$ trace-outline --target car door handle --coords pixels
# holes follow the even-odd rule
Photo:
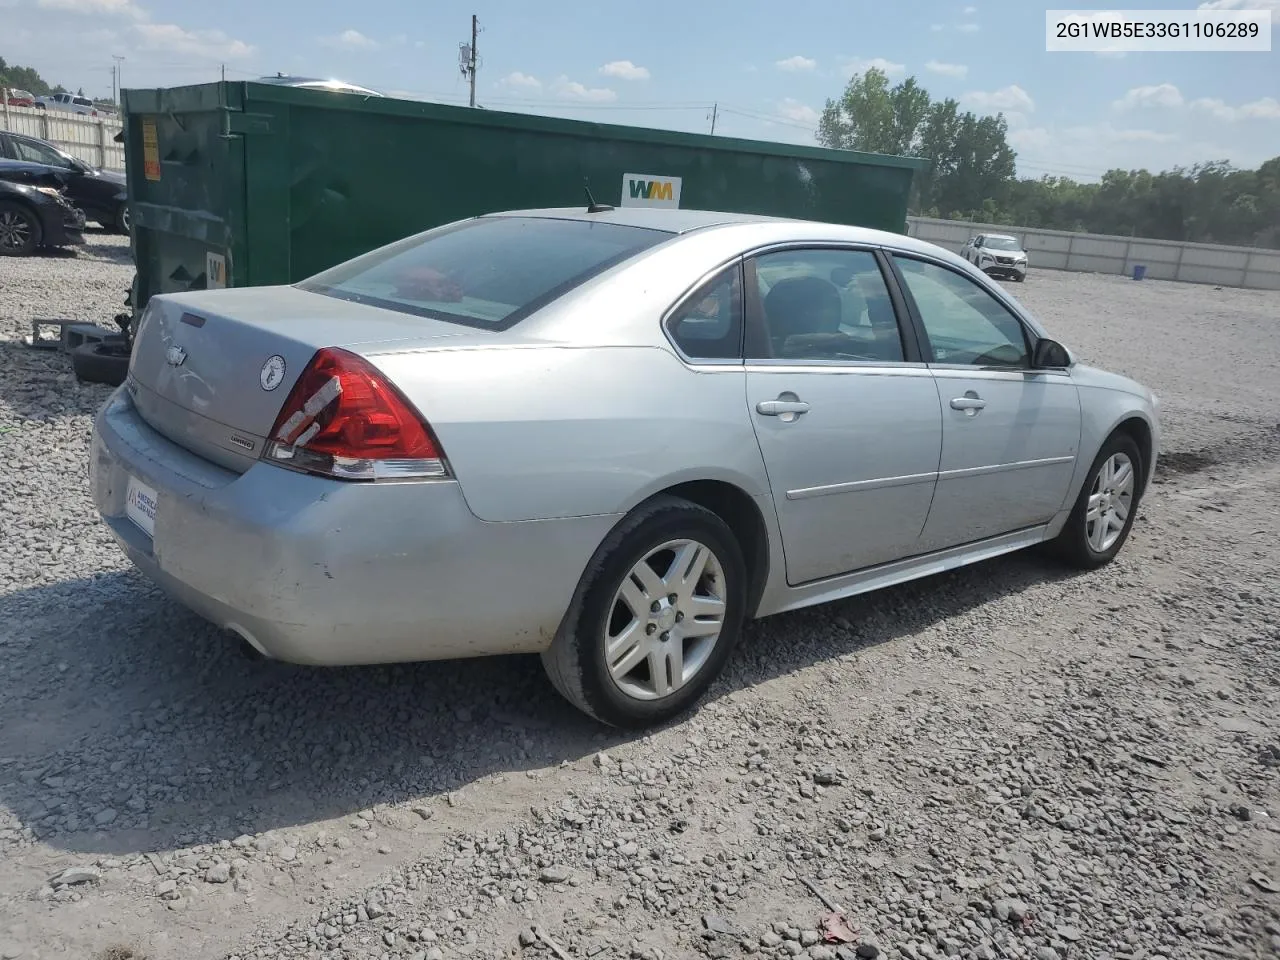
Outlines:
[[[986,401],[976,396],[962,396],[964,397],[953,398],[950,402],[951,409],[968,412],[975,412],[984,409],[986,405]]]
[[[807,412],[810,408],[809,403],[798,400],[765,400],[757,403],[756,408],[757,412],[767,416],[798,415]]]

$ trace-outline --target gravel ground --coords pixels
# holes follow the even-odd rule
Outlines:
[[[1167,419],[1163,471],[1119,560],[1102,571],[1074,576],[1032,555],[1012,556],[868,597],[757,622],[704,708],[682,723],[635,738],[603,733],[553,695],[533,658],[338,670],[245,662],[231,643],[134,576],[95,519],[85,491],[89,420],[108,390],[75,383],[65,358],[17,345],[32,316],[68,314],[109,322],[132,275],[123,242],[94,234],[78,255],[3,262],[0,274],[0,958],[397,958],[622,958],[731,957],[1192,958],[1280,956],[1280,616],[1274,569],[1280,541],[1280,295],[1044,272],[1010,288],[1086,359],[1144,379],[1161,395]]]

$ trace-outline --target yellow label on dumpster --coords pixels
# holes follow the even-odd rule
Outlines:
[[[161,178],[161,170],[157,130],[155,120],[149,116],[142,119],[142,131],[144,162],[144,175],[147,180],[158,182]]]

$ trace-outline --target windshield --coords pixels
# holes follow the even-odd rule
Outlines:
[[[297,284],[301,290],[488,329],[505,329],[601,271],[671,236],[669,232],[597,222],[526,217],[479,218],[448,229],[411,237],[327,270]]]
[[[1015,239],[1002,237],[988,237],[984,243],[983,248],[1006,251],[1017,251],[1021,250],[1021,245]]]

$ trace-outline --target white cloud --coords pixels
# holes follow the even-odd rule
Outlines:
[[[1199,4],[1199,9],[1206,10],[1271,10],[1273,18],[1273,28],[1275,27],[1277,18],[1280,18],[1280,0],[1208,0]]]
[[[650,80],[650,71],[643,66],[639,66],[628,60],[620,60],[605,64],[599,69],[599,73],[606,76],[632,81]]]
[[[965,93],[962,98],[968,104],[980,111],[995,112],[1009,112],[1030,113],[1035,110],[1034,101],[1024,89],[1014,84],[994,91],[973,91]]]
[[[1020,175],[1037,177],[1045,173],[1067,176],[1074,179],[1095,179],[1103,170],[1118,167],[1126,169],[1141,167],[1161,169],[1183,162],[1195,153],[1194,145],[1188,144],[1175,134],[1103,123],[1062,128],[1041,126],[1010,129],[1009,143],[1018,150]]]
[[[959,64],[953,64],[934,60],[930,60],[925,65],[926,69],[931,72],[950,77],[962,78],[966,76],[969,68],[965,65]]]
[[[504,87],[512,89],[537,90],[542,89],[542,82],[535,77],[515,70],[498,81],[498,85]]]
[[[817,65],[816,60],[799,55],[784,59],[775,62],[778,69],[789,72],[813,71]]]
[[[965,15],[973,15],[977,13],[977,6],[966,6],[963,11]]]
[[[1147,107],[1170,108],[1182,107],[1184,100],[1182,94],[1174,84],[1162,83],[1157,85],[1141,86],[1129,89],[1122,98],[1113,101],[1112,108],[1118,110],[1128,110]]]
[[[321,42],[327,46],[358,50],[372,50],[378,47],[378,43],[355,29],[348,29],[335,36],[322,38]]]
[[[256,52],[254,47],[244,42],[230,37],[221,30],[187,30],[175,24],[146,24],[136,24],[133,29],[137,36],[139,49],[146,51],[159,51],[168,54],[178,54],[213,60],[228,60],[245,58]]]
[[[980,26],[976,23],[964,23],[957,26],[956,28],[959,32],[968,33],[975,33],[980,30]]]
[[[1200,98],[1192,101],[1190,105],[1193,109],[1209,113],[1217,119],[1230,122],[1255,119],[1270,120],[1280,120],[1280,101],[1271,97],[1265,97],[1234,108],[1220,99],[1212,98]]]
[[[556,81],[555,92],[562,98],[596,102],[610,102],[617,99],[617,93],[610,88],[589,88],[579,82],[570,80],[563,75]]]
[[[791,98],[786,98],[777,106],[777,111],[780,116],[788,120],[809,125],[816,125],[819,119],[818,111],[809,106]]]
[[[906,68],[904,64],[892,62],[884,58],[862,58],[858,57],[845,62],[841,66],[842,72],[848,75],[861,74],[872,68],[877,68],[890,77],[897,76],[905,73]]]
[[[37,6],[43,9],[68,11],[83,14],[97,14],[134,17],[136,19],[146,19],[146,13],[130,0],[38,0]]]
[[[1274,98],[1268,97],[1242,105],[1238,111],[1242,117],[1252,119],[1268,119],[1275,120],[1280,119],[1280,101]]]

